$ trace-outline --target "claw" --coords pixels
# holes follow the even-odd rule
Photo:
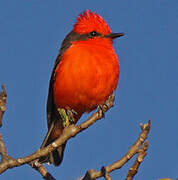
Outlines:
[[[104,105],[100,105],[96,108],[98,109],[99,116],[105,118],[105,115],[103,109],[102,110],[103,107],[102,106]]]
[[[69,120],[70,123],[74,123],[75,121],[74,114],[78,115],[77,114],[77,112],[72,109],[73,110],[67,110],[67,113]]]
[[[109,108],[107,104],[105,103],[98,106],[98,112],[101,117],[105,118],[105,111]]]

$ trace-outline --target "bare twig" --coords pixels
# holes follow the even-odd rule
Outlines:
[[[0,133],[0,149],[1,161],[0,165],[2,163],[6,163],[6,161],[13,159],[9,156],[8,156],[5,145],[2,138],[2,136]]]
[[[104,166],[101,168],[101,171],[103,175],[103,176],[105,179],[106,180],[112,180],[109,174],[106,170]]]
[[[32,154],[22,158],[15,159],[8,155],[1,135],[0,136],[0,152],[1,156],[0,169],[0,174],[7,170],[7,169],[23,165],[24,164],[28,164],[42,175],[43,179],[48,180],[55,180],[55,178],[47,171],[43,165],[38,162],[39,158],[47,155],[58,147],[65,142],[90,126],[98,120],[102,118],[105,112],[113,106],[114,100],[114,95],[111,95],[105,103],[105,104],[99,107],[98,112],[93,113],[89,119],[82,123],[77,126],[71,125],[65,128],[62,135],[52,143],[46,147],[36,151]],[[131,158],[136,154],[139,153],[139,154],[134,164],[130,169],[127,177],[134,177],[138,170],[139,166],[146,154],[147,146],[147,142],[144,143],[145,139],[146,139],[150,129],[150,120],[147,124],[141,125],[142,132],[141,132],[139,137],[133,146],[131,146],[128,152],[119,160],[108,166],[104,167],[99,171],[92,169],[88,171],[82,180],[93,180],[103,176],[107,180],[111,180],[109,173],[115,170],[120,168]],[[2,86],[2,91],[0,94],[0,127],[2,124],[2,118],[4,113],[6,109],[6,100],[7,94],[4,86]],[[143,144],[142,148],[139,151],[139,147]]]
[[[15,159],[11,157],[7,154],[6,148],[2,138],[2,136],[0,133],[0,151],[1,159],[0,163],[1,165],[3,164],[4,166],[8,166],[8,162],[9,164],[10,162],[15,161]],[[2,125],[2,121],[3,115],[6,110],[6,101],[7,95],[6,90],[4,85],[2,85],[2,92],[0,92],[0,128]],[[44,167],[44,166],[39,163],[36,162],[34,166],[32,161],[31,163],[29,163],[30,166],[38,171],[42,176],[45,180],[55,180],[51,174],[47,172],[47,171]]]
[[[43,179],[48,180],[56,180],[46,169],[44,166],[37,161],[32,161],[34,162],[30,162],[29,165],[36,170],[42,175]]]
[[[6,101],[7,95],[6,90],[4,85],[1,86],[2,90],[0,93],[0,127],[2,127],[2,121],[3,115],[6,110]],[[7,153],[4,142],[3,141],[1,133],[0,136],[0,151],[1,159],[1,163],[3,163],[10,159],[10,158]]]
[[[2,119],[3,115],[6,110],[6,101],[7,95],[6,90],[4,85],[1,86],[2,90],[0,93],[0,128],[2,125]]]
[[[130,159],[136,154],[139,152],[139,147],[143,144],[147,137],[150,129],[150,119],[147,124],[141,125],[141,129],[142,131],[139,136],[139,137],[135,143],[131,146],[129,150],[121,159],[117,161],[112,164],[105,167],[106,172],[109,173],[117,169],[119,169]],[[102,171],[97,171],[93,169],[92,169],[88,171],[87,172],[84,177],[83,180],[93,180],[97,178],[102,177],[103,175]]]
[[[135,176],[138,171],[138,169],[139,167],[146,155],[148,147],[148,143],[149,142],[145,141],[138,153],[138,155],[134,163],[130,169],[129,170],[128,174],[126,178],[126,180],[132,180],[134,176]]]
[[[7,170],[7,169],[15,167],[20,166],[26,163],[30,163],[32,161],[36,159],[39,159],[40,157],[48,155],[49,153],[53,151],[62,144],[79,133],[84,130],[103,117],[103,113],[104,113],[113,106],[114,100],[114,95],[111,95],[102,107],[103,108],[100,108],[98,112],[93,113],[89,119],[77,126],[73,125],[68,126],[70,127],[65,128],[62,135],[51,144],[44,148],[40,149],[36,151],[32,154],[28,156],[21,158],[15,159],[11,159],[0,163],[0,174]]]

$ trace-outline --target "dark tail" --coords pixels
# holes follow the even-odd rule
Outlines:
[[[55,150],[53,151],[48,155],[40,158],[39,161],[41,163],[51,163],[56,166],[59,166],[61,163],[63,159],[64,149],[65,151],[66,142],[63,144]],[[41,148],[45,147],[53,142],[55,140],[52,140],[51,136],[50,136],[54,126],[54,124],[53,122],[41,146]]]

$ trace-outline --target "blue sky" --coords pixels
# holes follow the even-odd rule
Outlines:
[[[164,177],[176,178],[178,170],[177,154],[178,150],[178,138],[177,134],[178,120],[178,22],[178,0],[156,0],[142,1],[144,0],[97,1],[93,0],[87,1],[78,0],[74,1],[55,0],[51,1],[47,0],[34,0],[28,1],[22,0],[14,1],[8,0],[0,2],[0,83],[5,83],[8,94],[8,100],[7,111],[4,117],[4,123],[3,127],[0,131],[3,135],[7,148],[8,153],[15,157],[21,157],[33,152],[39,147],[47,131],[45,106],[47,97],[49,79],[51,74],[52,68],[61,43],[65,36],[71,29],[77,15],[85,9],[89,9],[98,13],[103,16],[114,32],[125,32],[126,36],[116,40],[114,44],[115,49],[120,59],[120,71],[119,87],[116,92],[115,106],[106,115],[105,119],[99,121],[91,127],[68,142],[63,163],[60,167],[47,166],[48,170],[58,179],[76,179],[84,174],[90,168],[100,169],[101,166],[109,164],[123,156],[138,136],[140,131],[139,122],[146,123],[150,118],[152,121],[152,125],[148,140],[150,144],[148,154],[140,168],[136,179],[140,180],[145,179],[156,179]],[[26,165],[25,166],[6,171],[0,178],[4,180],[24,179],[29,180],[35,180],[40,179],[40,175]],[[124,179],[133,160],[132,160],[120,170],[111,173],[112,179]],[[82,122],[87,116],[86,114],[78,123]]]

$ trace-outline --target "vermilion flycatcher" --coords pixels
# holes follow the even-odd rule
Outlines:
[[[74,119],[71,123],[76,123],[84,112],[90,112],[95,109],[100,105],[104,103],[117,87],[119,75],[119,60],[113,48],[113,39],[125,35],[122,33],[112,33],[109,27],[103,18],[97,14],[87,10],[78,16],[77,21],[74,25],[72,30],[66,37],[62,43],[59,54],[55,62],[50,81],[48,98],[47,103],[47,114],[48,132],[42,146],[43,147],[48,145],[61,135],[65,126],[59,110],[62,109],[65,111],[74,112],[73,115]],[[50,153],[50,155],[44,158],[44,162],[48,162],[53,163],[56,167],[60,164],[63,158],[63,154],[66,143],[65,143],[56,150]]]

